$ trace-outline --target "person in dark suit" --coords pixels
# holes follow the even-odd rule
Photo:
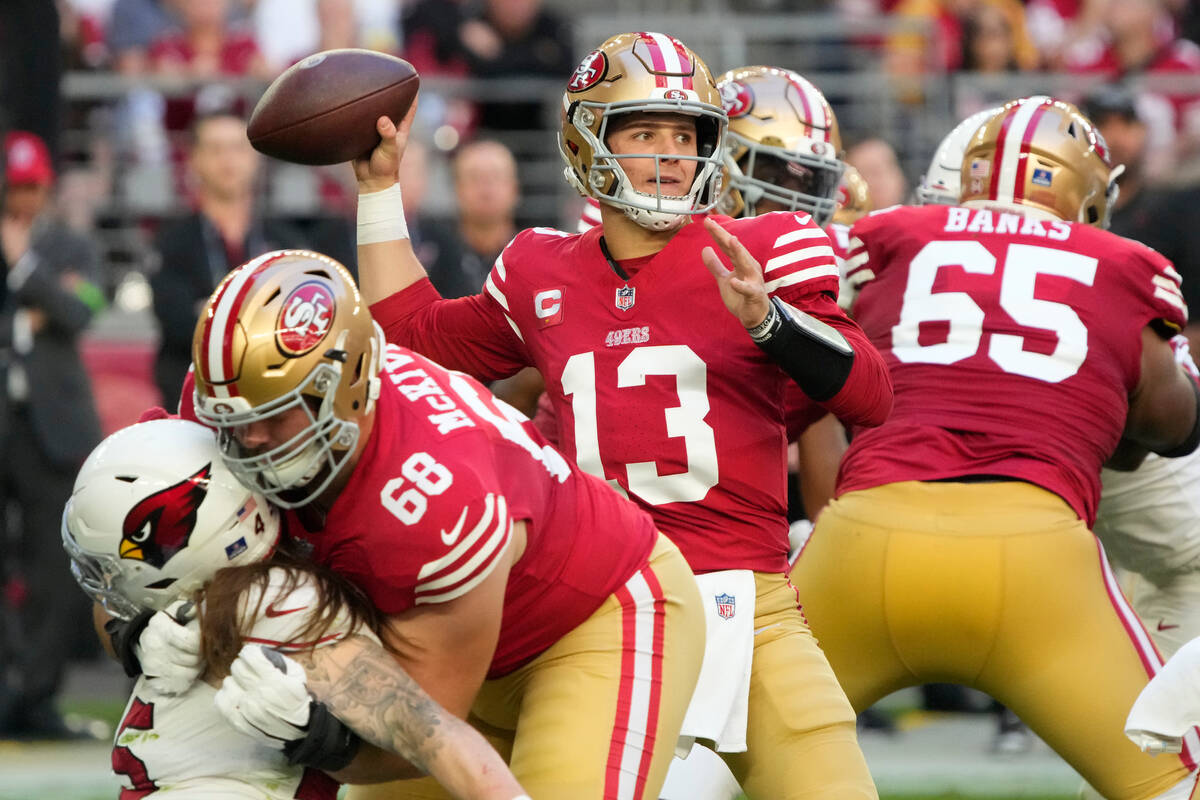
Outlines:
[[[77,349],[77,339],[105,301],[99,287],[99,254],[91,242],[66,228],[48,213],[54,172],[45,142],[33,133],[13,131],[4,138],[7,185],[0,220],[0,241],[6,288],[0,307],[0,454],[0,523],[12,517],[5,512],[15,505],[21,523],[15,531],[0,530],[0,564],[4,566],[5,596],[14,608],[4,617],[17,623],[5,631],[5,669],[0,672],[0,738],[60,738],[72,736],[54,705],[68,659],[80,637],[87,635],[88,604],[79,599],[59,538],[61,511],[71,492],[75,471],[102,436],[90,385]]]
[[[154,375],[166,407],[174,408],[191,359],[190,348],[198,312],[219,282],[236,265],[271,250],[305,246],[303,235],[289,224],[263,217],[255,207],[255,186],[259,168],[258,156],[249,143],[243,118],[225,110],[199,117],[193,125],[188,167],[195,194],[195,210],[163,226],[155,239],[156,266],[150,280],[154,296],[153,309],[160,328],[160,344]]]

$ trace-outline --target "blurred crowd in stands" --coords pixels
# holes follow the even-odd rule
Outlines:
[[[57,515],[79,461],[105,432],[132,421],[144,406],[160,401],[172,406],[187,364],[195,313],[226,271],[250,257],[278,247],[313,247],[353,265],[354,180],[346,167],[316,169],[265,162],[247,143],[244,122],[266,82],[314,50],[359,46],[402,55],[424,78],[417,130],[401,175],[409,224],[419,255],[444,295],[478,292],[493,259],[515,231],[526,223],[573,228],[580,209],[563,182],[554,149],[560,87],[587,49],[615,31],[600,24],[611,17],[634,28],[639,5],[617,0],[612,9],[582,0],[1,0],[0,5],[0,130],[11,131],[5,142],[7,192],[0,235],[7,281],[0,284],[0,588],[0,737],[74,736],[53,705],[67,658],[87,653],[88,636],[44,635],[82,618],[59,545]],[[1200,177],[1200,2],[1167,0],[664,0],[641,9],[695,27],[702,19],[723,20],[707,37],[719,42],[743,14],[773,19],[783,47],[762,51],[780,66],[837,76],[878,75],[902,134],[936,111],[932,138],[888,137],[851,109],[842,118],[847,158],[868,182],[876,207],[905,202],[933,143],[961,117],[1012,97],[1014,85],[1075,85],[1126,170],[1114,227],[1121,233],[1138,232],[1189,272],[1200,266],[1199,181]],[[856,98],[839,83],[826,90],[839,113]],[[736,66],[688,38],[716,72]],[[840,35],[816,43],[806,28],[833,22]],[[961,75],[953,99],[937,96],[948,77]],[[582,34],[604,28],[593,43]],[[761,50],[746,48],[751,64]]]

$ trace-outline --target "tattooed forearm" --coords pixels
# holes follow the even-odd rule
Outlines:
[[[429,773],[448,733],[446,724],[457,722],[421,689],[417,684],[381,646],[364,637],[355,636],[342,643],[301,654],[308,677],[309,688],[331,711],[364,739],[382,748],[399,754],[423,772]]]

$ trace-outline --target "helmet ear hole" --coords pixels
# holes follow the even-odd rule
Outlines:
[[[1089,205],[1086,210],[1089,224],[1096,224],[1100,219],[1099,213],[1094,205]]]

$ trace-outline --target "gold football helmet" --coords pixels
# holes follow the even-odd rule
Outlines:
[[[719,193],[722,147],[727,122],[715,83],[706,65],[678,39],[660,33],[641,32],[615,35],[585,57],[570,79],[564,94],[559,149],[564,160],[566,180],[583,195],[622,209],[636,223],[653,230],[670,230],[683,223],[684,216],[711,211]],[[634,112],[682,113],[696,118],[697,156],[671,156],[698,162],[691,189],[682,197],[637,191],[608,147],[606,136],[613,116]],[[641,158],[660,159],[659,153],[621,154],[621,158]]]
[[[849,226],[872,210],[872,203],[867,182],[855,168],[847,163],[838,188],[837,199],[837,208],[833,216],[833,222],[844,225]]]
[[[246,486],[258,490],[279,505],[290,508],[309,503],[329,485],[357,446],[361,420],[371,413],[377,396],[384,338],[347,270],[337,261],[312,251],[286,250],[265,254],[232,271],[218,286],[203,309],[193,338],[196,416],[217,430],[224,463]],[[246,452],[235,435],[245,426],[296,408],[304,409],[309,424],[288,441],[265,452]]]
[[[730,70],[717,79],[729,121],[725,155],[726,186],[718,208],[730,216],[756,216],[758,203],[769,200],[787,210],[803,210],[811,214],[818,225],[826,226],[834,214],[839,183],[845,164],[840,160],[841,139],[835,114],[823,94],[805,78],[788,70],[761,65]]]
[[[979,127],[967,143],[961,169],[962,205],[1030,206],[1061,219],[1107,228],[1118,191],[1116,181],[1124,166],[1112,167],[1103,136],[1074,105],[1045,96],[1035,96],[1009,102]]]

